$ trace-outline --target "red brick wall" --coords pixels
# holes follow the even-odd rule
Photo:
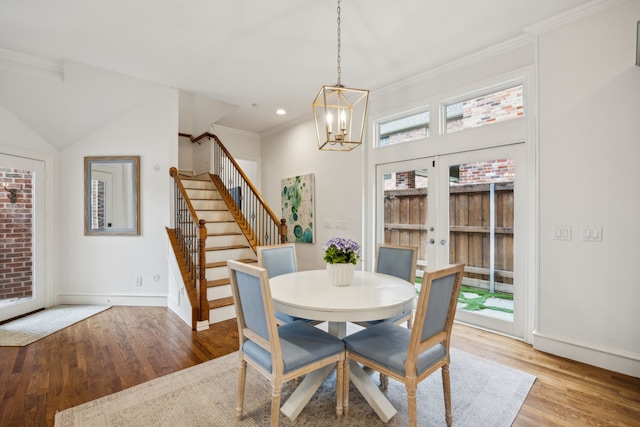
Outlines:
[[[523,90],[523,86],[518,86],[469,100],[463,103],[463,128],[470,128],[520,117],[524,115],[522,94]]]
[[[0,167],[0,300],[32,296],[32,250],[33,208],[32,199],[33,191],[32,176],[30,171],[20,170]],[[10,203],[9,194],[4,187],[5,183],[10,188],[19,188],[21,184],[23,188],[18,194],[17,203]]]
[[[460,175],[458,183],[462,185],[471,184],[477,184],[503,182],[509,182],[513,181],[515,173],[515,167],[513,159],[501,159],[493,161],[467,164],[460,166]]]

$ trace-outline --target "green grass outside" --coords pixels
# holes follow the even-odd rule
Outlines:
[[[505,308],[485,305],[486,300],[489,298],[496,298],[508,300],[513,300],[513,294],[494,292],[496,293],[491,293],[487,290],[465,286],[461,286],[460,294],[458,300],[459,303],[467,305],[463,309],[470,311],[476,311],[484,309],[488,309],[508,313],[513,313],[513,310]],[[464,293],[472,293],[478,296],[469,298],[464,295]],[[423,279],[417,278],[415,279],[416,284],[421,284]],[[415,292],[419,293],[418,288]]]

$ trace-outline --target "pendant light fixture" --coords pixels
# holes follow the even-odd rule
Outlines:
[[[361,145],[365,122],[368,98],[368,90],[345,88],[341,82],[341,1],[338,0],[337,15],[337,84],[333,86],[323,86],[316,97],[312,104],[317,134],[319,150],[344,151],[349,151]]]

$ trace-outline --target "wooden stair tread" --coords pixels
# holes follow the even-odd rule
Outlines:
[[[204,250],[209,251],[215,251],[233,249],[243,249],[250,248],[250,246],[248,245],[231,245],[229,246],[223,246],[209,247]]]
[[[210,178],[208,173],[204,173],[198,175],[194,175],[190,172],[184,171],[178,171],[180,177],[185,180],[196,181],[203,181],[210,182]]]
[[[221,261],[219,262],[207,263],[204,268],[212,268],[223,267],[227,266],[227,262],[225,261]],[[245,258],[247,259],[240,259],[236,260],[236,261],[249,264],[250,263],[257,263],[256,259]]]
[[[215,287],[229,285],[231,280],[227,277],[228,278],[224,278],[212,280],[207,281],[207,287],[212,288],[210,287]]]
[[[233,297],[225,297],[227,298],[222,298],[214,300],[209,301],[209,309],[215,309],[229,306],[233,305]]]

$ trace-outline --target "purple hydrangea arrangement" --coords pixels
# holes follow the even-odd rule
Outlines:
[[[349,263],[356,264],[360,257],[360,245],[351,239],[337,238],[332,238],[322,245],[325,252],[324,260],[329,264],[345,264]]]

